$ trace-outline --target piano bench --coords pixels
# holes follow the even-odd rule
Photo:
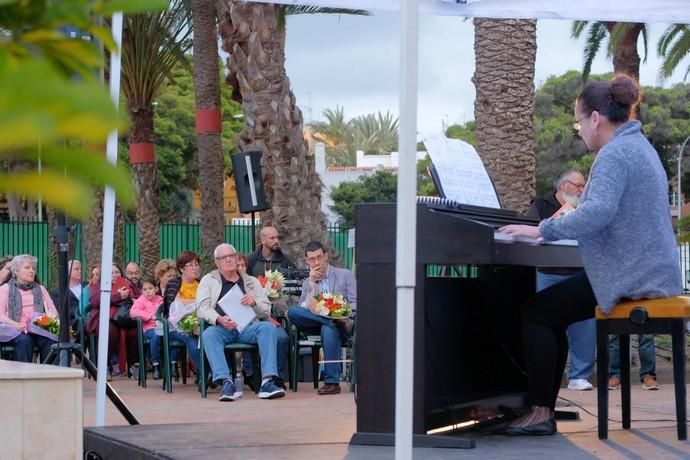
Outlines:
[[[666,298],[637,300],[622,302],[615,306],[611,314],[604,314],[597,305],[595,315],[597,327],[597,381],[598,403],[598,439],[607,439],[608,429],[608,371],[609,367],[608,342],[608,335],[618,335],[620,342],[621,397],[622,409],[622,427],[629,430],[631,421],[630,400],[630,334],[670,334],[672,338],[673,366],[678,440],[687,440],[686,401],[686,328],[690,315],[690,297],[684,296]]]

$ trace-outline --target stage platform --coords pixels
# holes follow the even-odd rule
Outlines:
[[[344,384],[342,394],[331,396],[318,396],[310,383],[301,383],[297,393],[288,392],[287,398],[269,401],[259,400],[255,395],[245,393],[245,397],[237,402],[223,403],[218,401],[218,390],[211,392],[206,400],[202,400],[193,385],[175,385],[173,395],[160,390],[157,382],[149,381],[149,387],[143,390],[134,381],[116,377],[112,384],[142,424],[130,427],[108,401],[105,427],[95,429],[95,384],[90,380],[84,381],[84,447],[100,452],[105,459],[198,459],[238,458],[245,459],[381,460],[394,458],[394,447],[350,446],[349,441],[356,428],[356,407],[353,394],[347,392]],[[466,434],[476,440],[476,448],[469,450],[414,448],[413,459],[554,459],[562,460],[588,458],[622,459],[633,458],[690,458],[690,443],[676,440],[673,390],[667,369],[659,365],[661,387],[660,391],[644,391],[639,384],[632,388],[632,430],[622,431],[620,423],[610,422],[609,441],[597,440],[596,422],[596,393],[561,389],[561,404],[578,404],[581,421],[559,423],[557,435],[549,437],[519,438]],[[620,421],[620,391],[611,393],[610,418]]]

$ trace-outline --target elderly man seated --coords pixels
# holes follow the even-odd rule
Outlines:
[[[211,366],[213,381],[223,383],[220,401],[235,401],[238,397],[233,380],[228,367],[224,351],[225,345],[236,342],[258,344],[261,361],[262,382],[259,392],[259,398],[266,399],[280,398],[285,396],[285,390],[276,385],[275,379],[278,375],[277,364],[277,347],[280,334],[286,333],[269,321],[270,304],[264,291],[257,279],[237,271],[237,253],[232,245],[223,243],[214,249],[214,258],[217,269],[203,277],[197,289],[198,316],[212,324],[203,333],[204,350]],[[228,312],[233,312],[234,317]]]

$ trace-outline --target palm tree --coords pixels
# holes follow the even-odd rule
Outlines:
[[[214,248],[224,240],[224,217],[223,194],[224,168],[221,135],[221,113],[219,64],[217,35],[217,9],[216,0],[192,0],[193,36],[194,81],[195,93],[199,174],[199,182],[202,203],[201,210],[202,217],[201,232],[202,262],[206,271],[212,268],[211,258]]]
[[[388,110],[385,115],[380,112],[374,114],[364,115],[352,120],[351,125],[353,132],[353,138],[354,148],[372,154],[386,154],[397,149],[398,133],[398,119],[394,117]]]
[[[663,58],[660,70],[660,75],[665,78],[671,76],[682,60],[690,54],[690,26],[685,24],[675,24],[668,27],[661,36],[657,47],[658,55]],[[690,73],[690,63],[684,74],[684,79],[686,79]]]
[[[346,120],[343,107],[337,106],[335,110],[327,109],[321,112],[326,121],[311,122],[308,127],[313,131],[314,138],[322,142],[326,145],[326,157],[328,165],[343,166],[349,166],[354,165],[355,159],[355,152],[353,148],[352,127],[351,122]]]
[[[639,81],[639,69],[641,60],[637,48],[639,37],[642,36],[645,56],[642,62],[646,61],[647,49],[647,30],[645,24],[638,23],[599,22],[574,21],[572,28],[572,38],[579,38],[587,29],[587,36],[585,45],[582,77],[584,82],[588,79],[593,61],[600,49],[604,40],[608,35],[607,57],[612,57],[615,73],[624,73]]]
[[[327,12],[353,13],[352,10],[323,9],[312,7],[277,6],[270,4],[248,4],[234,0],[223,0],[221,7],[221,34],[224,50],[230,54],[227,64],[229,70],[228,81],[234,88],[236,97],[241,100],[245,121],[245,129],[239,134],[238,147],[242,150],[256,149],[263,151],[262,165],[266,197],[272,208],[262,214],[262,221],[274,225],[284,237],[283,245],[287,253],[299,261],[305,242],[314,239],[329,242],[324,216],[321,210],[321,185],[315,170],[314,157],[309,154],[303,131],[303,116],[296,104],[285,69],[285,14]]]
[[[150,275],[160,256],[159,239],[158,183],[155,159],[154,112],[154,99],[170,75],[172,70],[177,63],[189,65],[184,53],[191,47],[190,10],[184,0],[172,0],[167,10],[157,13],[126,15],[123,25],[122,62],[122,91],[125,97],[130,123],[129,143],[130,149],[130,161],[138,190],[136,212],[142,273]]]
[[[526,211],[535,191],[535,175],[536,163],[534,153],[533,119],[534,105],[534,69],[536,53],[536,20],[507,20],[476,18],[474,22],[475,30],[475,40],[474,44],[476,65],[473,80],[476,90],[475,106],[476,148],[494,182],[503,206],[520,211]]]

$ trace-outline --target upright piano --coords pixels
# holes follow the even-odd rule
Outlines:
[[[516,406],[523,405],[527,387],[521,344],[520,306],[535,293],[535,269],[541,267],[582,267],[576,243],[568,241],[544,244],[513,240],[497,232],[497,227],[511,223],[538,223],[509,211],[461,205],[440,198],[417,204],[416,279],[414,310],[414,331],[409,331],[410,341],[414,337],[414,369],[413,434],[420,434],[473,419],[483,408],[495,408],[501,404]],[[396,204],[363,204],[356,206],[356,273],[358,296],[357,335],[357,431],[351,440],[352,444],[387,444],[395,430],[396,238]],[[472,276],[430,275],[430,266],[471,267]]]

